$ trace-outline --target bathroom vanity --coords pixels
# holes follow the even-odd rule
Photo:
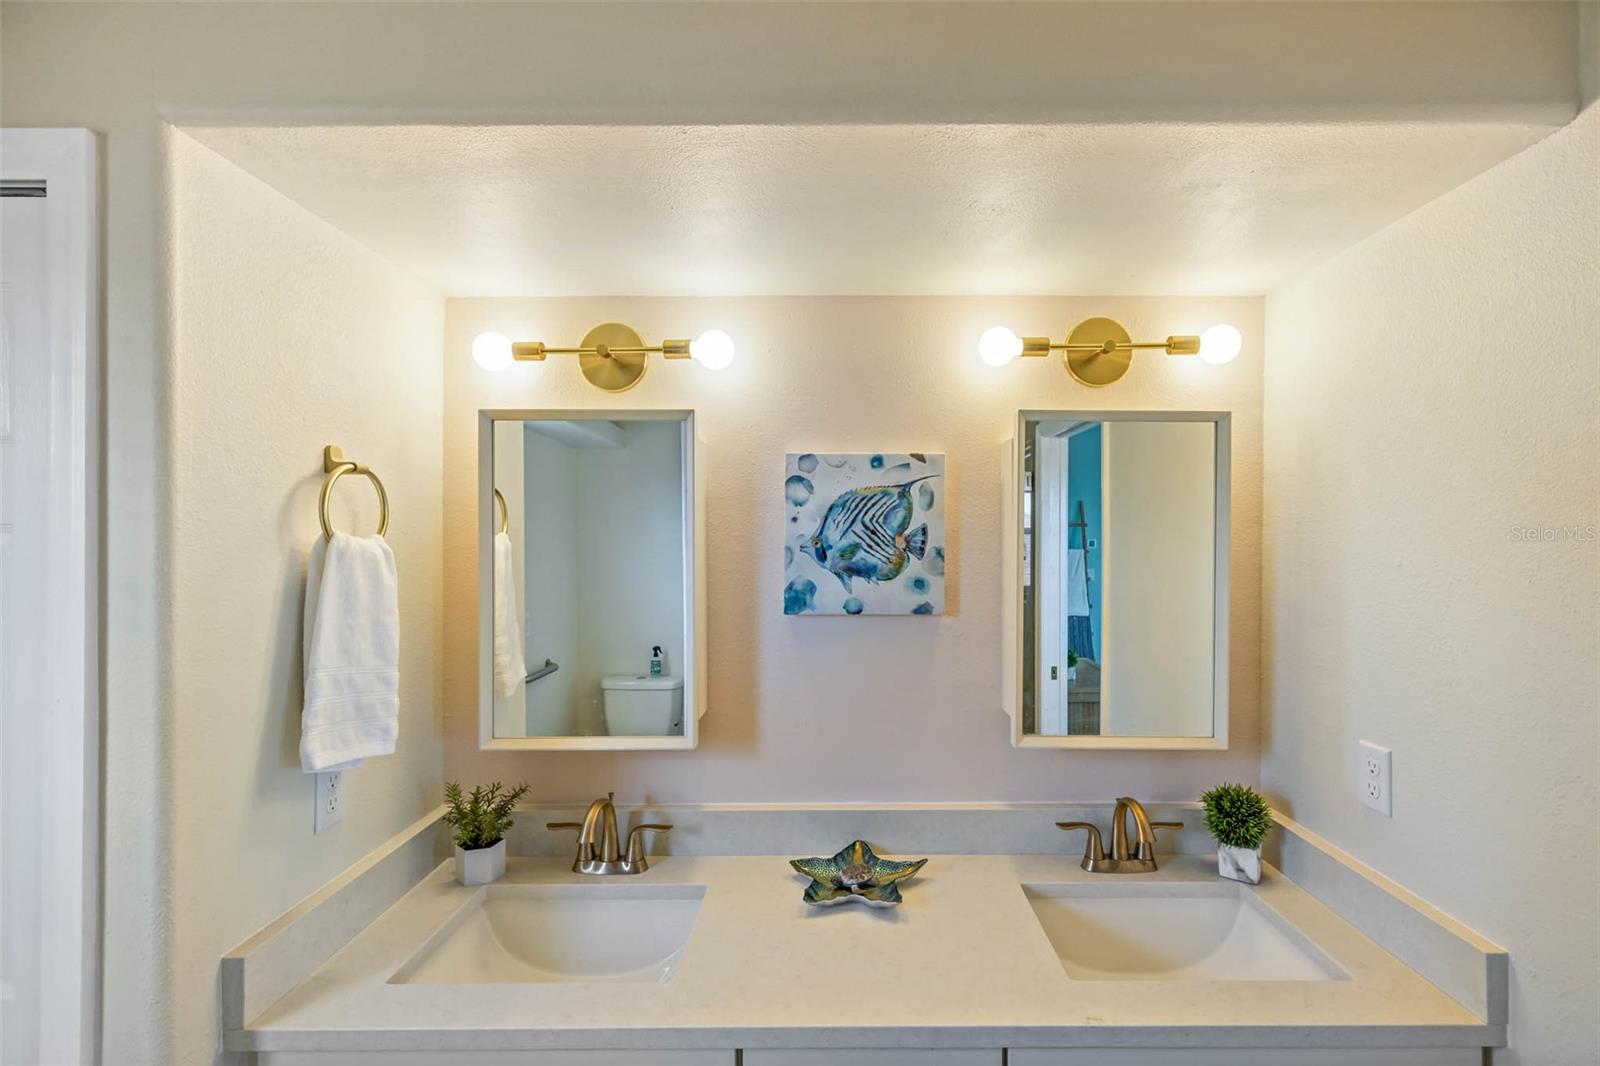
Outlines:
[[[1113,830],[1110,857],[1100,848],[1111,804],[635,808],[622,817],[603,799],[584,811],[554,807],[518,811],[505,878],[470,888],[455,881],[435,811],[223,958],[225,1044],[267,1066],[426,1064],[549,1066],[927,1066],[1479,1066],[1483,1050],[1506,1040],[1506,953],[1282,817],[1261,885],[1219,879],[1214,846],[1193,804],[1116,804],[1136,813],[1138,843]],[[704,479],[692,411],[479,411],[479,748],[492,751],[693,749],[706,700]],[[1222,751],[1229,745],[1230,414],[1225,413],[1020,411],[1005,449],[1003,701],[1016,747]],[[789,857],[828,855],[855,838],[887,857],[928,856],[894,907],[808,907]]]
[[[1378,915],[1385,944],[1274,868],[1255,888],[1218,879],[1192,809],[1152,804],[1152,817],[1188,819],[1154,873],[1123,876],[1087,873],[1045,810],[829,812],[650,811],[675,820],[677,841],[769,841],[794,854],[813,853],[847,823],[924,842],[933,821],[953,848],[990,840],[1021,849],[1056,847],[1057,853],[934,854],[894,909],[810,908],[800,900],[804,882],[778,854],[681,854],[659,857],[639,876],[595,878],[572,873],[567,836],[520,828],[514,845],[546,852],[513,859],[506,879],[487,887],[463,888],[441,864],[390,901],[382,894],[431,862],[431,827],[398,840],[359,877],[240,947],[223,965],[228,1048],[256,1053],[262,1066],[375,1063],[662,1064],[927,1063],[1053,1066],[1184,1063],[1477,1065],[1483,1047],[1503,1042],[1504,955],[1470,937],[1441,952],[1438,918],[1403,911],[1357,873],[1287,830],[1284,854],[1355,916]],[[1448,993],[1397,957],[1426,942],[1425,956],[1483,976],[1482,983]],[[351,926],[349,942],[336,950],[308,933]],[[1105,822],[1099,808],[1068,812]]]

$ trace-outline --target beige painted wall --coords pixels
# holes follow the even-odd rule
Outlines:
[[[865,298],[453,300],[448,303],[445,352],[445,691],[448,775],[466,780],[526,779],[535,799],[578,801],[615,788],[620,799],[666,802],[1103,800],[1125,792],[1151,799],[1190,799],[1218,779],[1257,779],[1261,301],[1256,299],[1004,298]],[[488,754],[476,748],[476,410],[487,407],[607,408],[696,408],[708,465],[709,708],[697,753]],[[1220,754],[1016,751],[999,704],[1000,445],[1020,407],[1221,409],[1233,411],[1232,749]],[[947,454],[950,570],[946,616],[931,618],[795,619],[782,615],[783,471],[786,451],[938,450]],[[999,370],[980,364],[974,348],[981,329],[1001,320],[1022,331],[1064,335],[1071,323],[1093,314],[1113,314],[1139,337],[1196,331],[1216,321],[1233,321],[1245,335],[1244,353],[1226,368],[1162,355],[1141,355],[1125,380],[1104,391],[1078,386],[1056,360],[1025,360]],[[741,346],[736,364],[721,372],[656,358],[638,387],[614,397],[588,386],[569,356],[489,374],[472,363],[470,341],[481,330],[568,344],[600,321],[631,323],[646,337],[691,336],[714,325],[730,330]]]
[[[217,1043],[218,957],[437,803],[442,767],[438,706],[440,594],[440,347],[444,302],[428,288],[179,132],[171,141],[174,350],[170,404],[172,459],[172,793],[162,815],[171,841],[173,1061],[210,1062]],[[345,819],[313,836],[313,776],[300,772],[298,748],[302,685],[301,625],[306,555],[320,531],[317,508],[323,444],[336,443],[382,476],[393,508],[387,537],[396,555],[401,595],[401,717],[397,752],[344,773]],[[332,514],[336,527],[365,533],[376,527],[377,499],[364,478],[346,477],[337,487]],[[116,1039],[107,1039],[108,1059],[123,1057]]]
[[[1494,1061],[1540,1066],[1598,1060],[1594,981],[1600,969],[1595,812],[1600,806],[1600,613],[1600,191],[1600,110],[1591,108],[1572,125],[1276,292],[1267,300],[1265,590],[1267,680],[1262,777],[1267,788],[1294,817],[1510,950],[1511,1047]],[[1357,804],[1355,746],[1363,738],[1393,749],[1393,819]],[[1570,529],[1549,541],[1525,528]]]

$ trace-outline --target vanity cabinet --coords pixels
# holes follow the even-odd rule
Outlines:
[[[1005,1057],[1001,1049],[871,1048],[766,1048],[734,1049],[485,1051],[279,1052],[258,1054],[257,1066],[737,1066],[957,1066],[1002,1066]]]
[[[1480,1066],[1483,1052],[1477,1048],[1391,1048],[1387,1049],[1273,1048],[1011,1048],[1007,1049],[818,1047],[814,1048],[748,1048],[744,1049],[598,1050],[277,1052],[258,1054],[257,1066],[740,1066],[1003,1066],[1318,1066]]]
[[[1001,1049],[902,1048],[813,1048],[809,1049],[746,1049],[741,1053],[743,1066],[877,1066],[1001,1066],[1006,1057]]]
[[[1253,1048],[1167,1049],[1131,1048],[1112,1049],[1106,1048],[1013,1048],[1008,1051],[1007,1066],[1480,1066],[1484,1060],[1481,1048],[1370,1048],[1346,1049],[1301,1047],[1292,1049]]]
[[[572,1050],[542,1050],[292,1052],[257,1053],[256,1066],[736,1066],[738,1053],[731,1049],[614,1050],[608,1049]]]

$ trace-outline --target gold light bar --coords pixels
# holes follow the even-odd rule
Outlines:
[[[622,346],[602,343],[573,347],[548,346],[542,342],[532,341],[517,341],[512,343],[512,358],[517,361],[544,361],[547,355],[556,354],[594,355],[599,356],[645,355],[658,353],[669,359],[690,359],[690,340],[686,339],[665,339],[660,345],[648,346],[643,344]]]
[[[1128,350],[1163,349],[1168,355],[1197,355],[1200,349],[1200,338],[1196,335],[1172,335],[1163,342],[1119,343],[1109,340],[1097,343],[1052,342],[1048,337],[1024,337],[1021,355],[1025,357],[1042,357],[1053,351],[1079,351],[1103,353]]]
[[[598,387],[610,391],[623,391],[638,383],[648,368],[648,355],[658,353],[668,359],[694,359],[709,369],[716,370],[728,366],[735,357],[734,342],[728,334],[718,329],[707,330],[695,341],[675,338],[663,340],[660,345],[646,345],[631,327],[615,322],[597,326],[589,331],[578,346],[552,346],[540,341],[513,341],[501,334],[492,332],[480,333],[473,343],[473,358],[486,370],[498,372],[516,362],[542,362],[550,355],[577,355],[585,378]]]
[[[1133,352],[1140,350],[1161,350],[1170,355],[1195,355],[1200,352],[1201,338],[1196,335],[1173,335],[1160,342],[1134,342],[1121,324],[1109,318],[1098,317],[1085,320],[1077,325],[1063,342],[1055,342],[1046,337],[1025,337],[1021,339],[1021,356],[1026,357],[1043,357],[1054,351],[1062,352],[1064,365],[1075,379],[1084,384],[1097,387],[1108,385],[1120,379],[1131,364]]]

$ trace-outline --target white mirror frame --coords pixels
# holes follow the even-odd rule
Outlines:
[[[1010,720],[1013,747],[1116,750],[1226,750],[1229,745],[1229,573],[1231,474],[1231,415],[1227,412],[1185,411],[1100,411],[1020,410],[1009,438],[1002,444],[1002,705]],[[1210,421],[1216,426],[1215,471],[1215,536],[1213,642],[1213,732],[1211,736],[1055,736],[1023,733],[1023,599],[1022,595],[1024,446],[1028,421]]]
[[[479,411],[478,454],[478,661],[479,747],[483,750],[515,751],[684,750],[696,748],[699,737],[698,721],[707,710],[706,600],[704,555],[705,535],[704,462],[696,431],[696,418],[694,410],[548,410],[492,409]],[[588,421],[674,421],[682,425],[683,456],[685,605],[685,661],[691,665],[684,678],[685,711],[683,736],[639,737],[584,736],[562,737],[498,737],[494,736],[492,679],[493,601],[493,537],[499,526],[493,495],[493,430],[496,421]]]

